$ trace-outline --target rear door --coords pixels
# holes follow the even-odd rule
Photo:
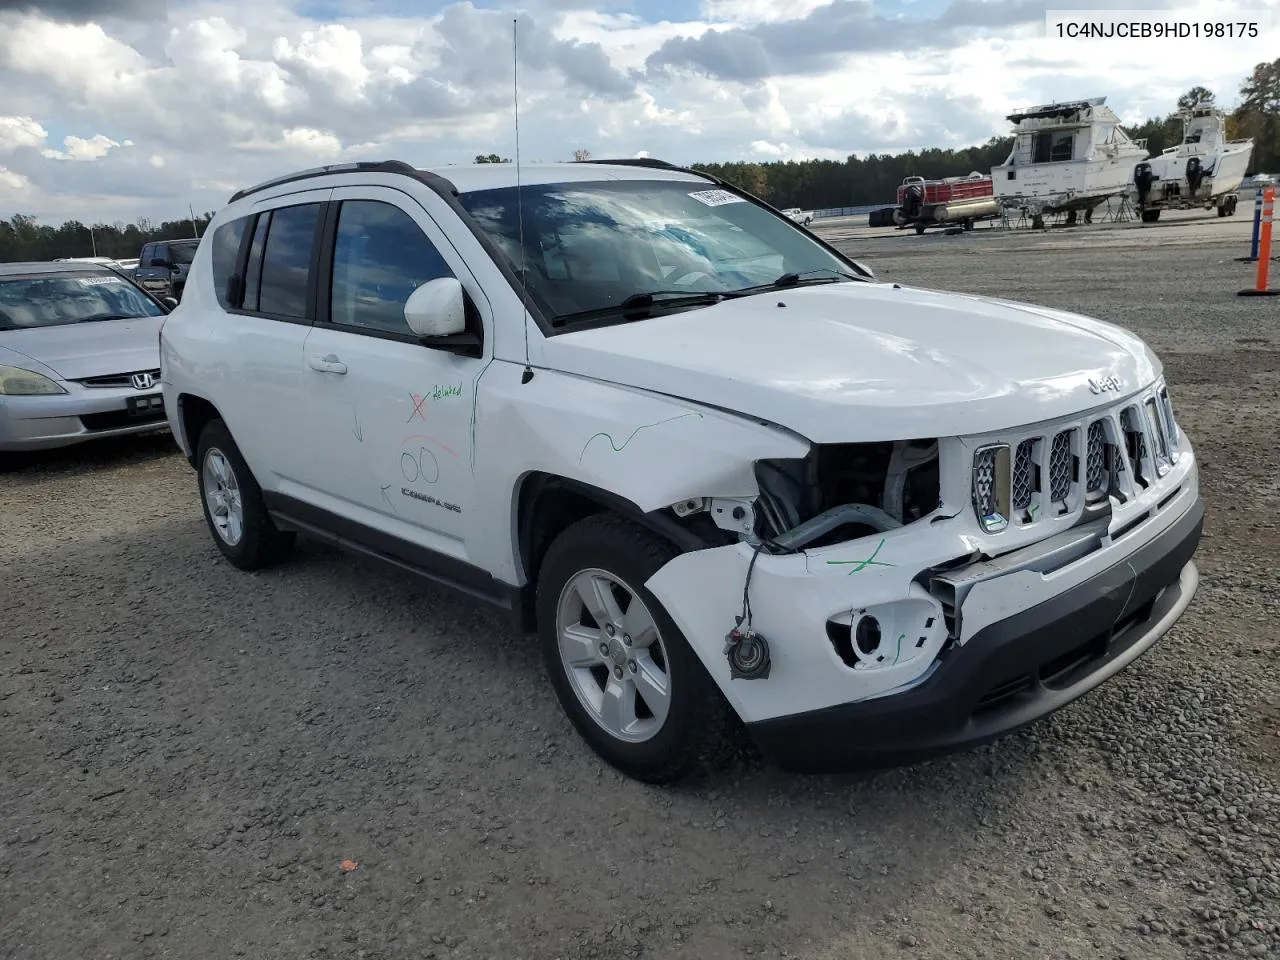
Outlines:
[[[215,378],[219,385],[215,402],[262,488],[304,497],[316,482],[317,456],[308,441],[308,409],[303,348],[315,316],[314,277],[318,240],[331,190],[322,188],[265,200],[248,219],[246,227],[248,242],[241,245],[235,288],[229,298],[226,290],[215,291],[225,307],[217,323],[206,324],[211,341],[205,355],[222,359],[217,370],[206,371],[205,378]]]

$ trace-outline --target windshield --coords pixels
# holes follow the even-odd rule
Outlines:
[[[642,293],[729,294],[774,283],[792,272],[817,283],[844,280],[856,271],[791,222],[726,191],[693,182],[648,180],[569,183],[524,186],[522,195],[528,291],[551,320],[598,313]],[[519,234],[515,187],[463,193],[458,200],[509,259],[516,274],[520,275]]]
[[[162,308],[122,277],[95,273],[81,274],[31,275],[0,279],[0,330],[8,330],[78,323],[76,322],[158,316],[165,314]]]
[[[193,260],[198,244],[194,242],[187,244],[173,244],[168,246],[167,250],[170,261],[175,264],[190,264]]]

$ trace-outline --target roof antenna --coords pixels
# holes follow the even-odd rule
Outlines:
[[[533,377],[533,371],[529,362],[528,328],[530,319],[526,297],[527,293],[526,252],[523,224],[523,216],[520,145],[518,111],[518,50],[517,37],[518,19],[513,17],[513,100],[515,135],[516,188],[518,227],[518,239],[520,254],[521,296],[524,312],[523,316],[526,363],[520,382],[527,384]]]

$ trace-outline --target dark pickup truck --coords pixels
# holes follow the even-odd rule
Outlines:
[[[154,241],[143,246],[136,272],[136,283],[144,289],[158,297],[170,296],[181,300],[189,268],[199,243],[197,239]]]

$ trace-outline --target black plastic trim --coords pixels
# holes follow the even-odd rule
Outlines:
[[[984,628],[962,646],[951,648],[932,676],[921,685],[898,694],[750,723],[747,727],[762,750],[780,766],[803,773],[835,772],[902,765],[990,742],[1058,710],[1097,687],[1138,658],[1172,627],[1192,600],[1199,581],[1193,560],[1203,529],[1204,507],[1199,497],[1169,528],[1106,570],[1051,599]]]
[[[334,164],[301,171],[263,182],[240,190],[233,194],[227,203],[234,203],[244,198],[272,188],[298,182],[309,179],[355,172],[368,173],[385,173],[415,175],[419,172],[410,164],[397,160],[385,160],[383,161],[359,161],[352,163]]]
[[[498,580],[481,568],[395,536],[379,531],[287,495],[264,491],[263,500],[276,525],[325,540],[343,549],[351,550],[462,592],[508,611],[516,607],[519,589]]]

